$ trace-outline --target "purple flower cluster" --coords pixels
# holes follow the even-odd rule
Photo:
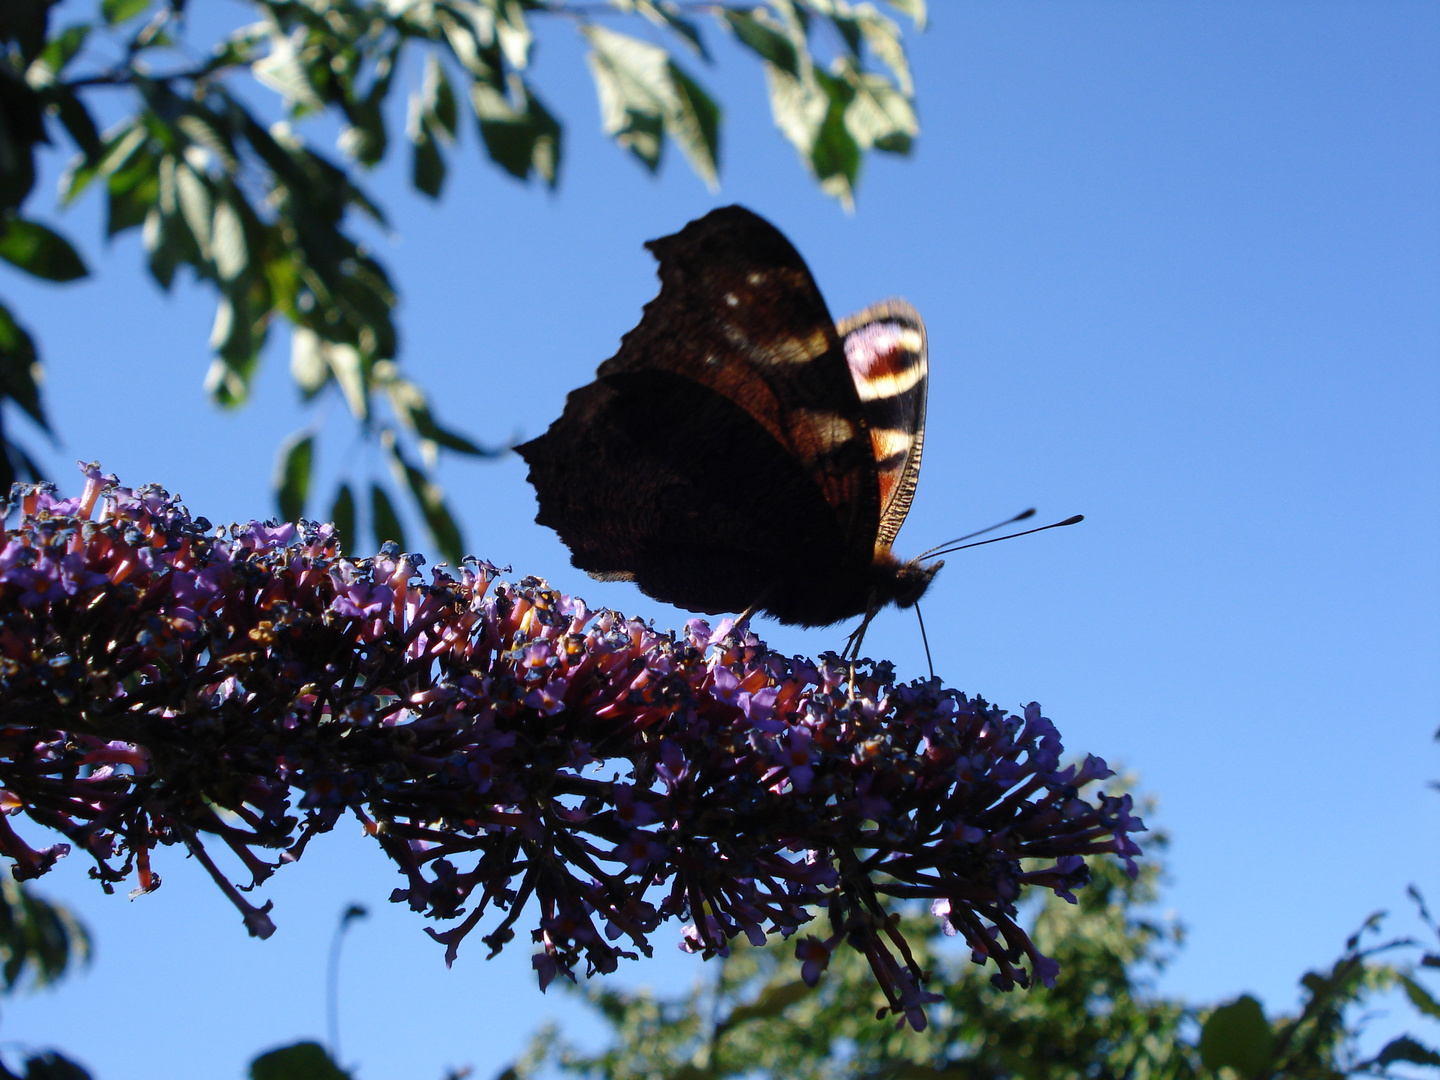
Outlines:
[[[740,932],[753,941],[823,925],[796,943],[804,979],[814,984],[841,942],[865,953],[899,1021],[922,1029],[930,995],[892,912],[894,900],[924,899],[1002,987],[1052,981],[1056,969],[1016,923],[1016,901],[1027,883],[1065,894],[1086,882],[1085,854],[1137,855],[1130,799],[1080,791],[1110,772],[1099,758],[1062,768],[1060,736],[1034,704],[1020,718],[930,681],[898,685],[888,664],[862,663],[853,678],[831,655],[817,662],[774,654],[749,632],[693,619],[678,636],[559,594],[534,577],[509,585],[482,561],[420,579],[421,560],[389,545],[373,559],[344,558],[329,525],[209,526],[160,489],[125,489],[90,465],[81,497],[61,500],[45,485],[17,491],[19,524],[0,534],[0,849],[20,878],[36,877],[73,848],[87,853],[104,888],[133,877],[138,893],[159,887],[150,854],[158,845],[185,844],[242,912],[252,934],[269,935],[269,906],[252,906],[211,854],[226,848],[253,888],[349,811],[396,863],[406,883],[391,896],[449,928],[431,931],[452,959],[462,939],[491,915],[484,941],[497,952],[531,899],[538,910],[534,963],[543,988],[557,973],[606,972],[641,951],[663,919],[684,918],[683,947],[712,956]],[[22,815],[68,842],[32,848],[11,824]]]

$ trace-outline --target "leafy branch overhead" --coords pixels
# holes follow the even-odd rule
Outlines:
[[[270,329],[280,318],[291,330],[291,373],[306,401],[335,394],[387,460],[393,477],[446,557],[459,558],[462,539],[434,475],[440,451],[478,458],[501,453],[442,425],[422,388],[400,374],[396,287],[358,230],[387,227],[384,211],[364,191],[359,176],[389,154],[401,87],[409,87],[404,129],[415,190],[437,199],[467,125],[492,162],[517,180],[559,183],[563,127],[531,83],[535,21],[572,25],[586,42],[604,130],[653,173],[673,142],[698,176],[714,188],[719,176],[721,108],[697,75],[721,37],[761,60],[775,121],[825,191],[850,205],[865,150],[906,154],[918,130],[901,27],[874,4],[829,0],[772,0],[763,4],[680,4],[657,0],[569,3],[540,0],[248,0],[254,19],[210,44],[192,41],[185,0],[101,0],[92,16],[62,25],[52,0],[11,0],[0,11],[0,258],[34,277],[65,282],[86,276],[86,263],[66,238],[23,214],[42,147],[74,154],[59,186],[62,207],[93,191],[106,201],[106,237],[142,229],[150,274],[167,290],[183,268],[218,295],[206,389],[223,408],[246,403]],[[49,433],[38,390],[37,350],[30,332],[0,306],[0,392]],[[277,465],[277,499],[288,517],[305,511],[318,454],[312,429],[289,439]],[[367,513],[377,539],[404,542],[386,484],[371,481]],[[327,512],[353,530],[359,509],[352,481],[341,478]],[[321,152],[307,137],[307,120],[326,116],[340,121],[338,153]],[[7,433],[0,486],[39,469]],[[125,95],[125,116],[103,133],[93,117],[102,94],[109,115],[118,92]],[[889,7],[923,27],[924,0],[890,0]]]

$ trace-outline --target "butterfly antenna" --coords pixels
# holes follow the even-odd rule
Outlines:
[[[929,677],[933,680],[935,676],[931,654],[928,644],[928,638],[918,602],[914,606],[916,612],[922,638],[922,642],[927,660],[927,665],[929,669]]]
[[[937,545],[933,548],[920,554],[919,559],[925,559],[940,553],[942,549],[949,550],[956,550],[953,546],[995,530],[1031,518],[1037,511],[1032,507],[1021,512],[1011,518],[988,527]]]
[[[1044,531],[1055,528],[1068,526],[1076,524],[1084,520],[1084,515],[1077,514],[1062,521],[1052,523],[1048,525],[986,540],[969,543],[952,542],[955,546],[946,547],[927,553],[927,556],[943,555],[967,548],[984,545]]]

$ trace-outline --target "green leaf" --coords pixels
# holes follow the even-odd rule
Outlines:
[[[88,276],[88,271],[80,257],[68,241],[47,227],[36,222],[14,217],[0,224],[0,258],[36,277],[57,282],[71,281]]]
[[[791,1005],[811,995],[814,991],[799,979],[767,985],[752,1002],[736,1006],[720,1025],[721,1030],[728,1030],[753,1020],[770,1018],[778,1015]]]
[[[421,94],[422,107],[426,118],[454,139],[458,136],[458,106],[455,93],[438,58],[432,53],[427,55],[426,65]]]
[[[382,444],[391,459],[392,468],[398,479],[406,485],[420,510],[433,540],[445,558],[453,564],[458,564],[463,555],[463,539],[458,526],[444,499],[443,490],[420,469],[406,459],[392,430],[382,432]]]
[[[817,71],[813,74],[829,100],[826,113],[809,154],[810,167],[826,192],[839,199],[848,210],[853,204],[853,192],[861,161],[861,149],[845,123],[845,113],[853,92],[845,83]]]
[[[40,396],[40,381],[41,369],[35,344],[29,333],[15,320],[8,309],[0,304],[0,397],[12,399],[41,429],[50,432]]]
[[[438,198],[442,191],[447,169],[446,163],[437,141],[428,126],[422,126],[417,138],[412,139],[413,151],[411,180],[415,189],[431,198]]]
[[[146,129],[137,118],[131,118],[104,138],[98,161],[92,163],[84,161],[72,164],[60,181],[61,206],[69,206],[96,177],[108,176],[125,167],[145,146],[147,139]]]
[[[533,42],[533,36],[524,18],[524,5],[517,0],[504,0],[495,6],[499,9],[495,24],[497,40],[503,56],[513,69],[525,69],[528,65],[530,52]]]
[[[25,1080],[92,1080],[91,1076],[83,1067],[54,1050],[48,1050],[26,1057],[25,1062]]]
[[[495,449],[482,448],[466,438],[439,425],[431,411],[425,394],[419,385],[410,380],[398,377],[394,363],[386,361],[376,364],[375,381],[382,386],[397,418],[403,426],[425,441],[465,455],[484,457],[498,457],[509,448]]]
[[[290,104],[292,111],[300,113],[324,109],[324,102],[317,93],[299,49],[304,40],[303,30],[298,29],[288,37],[277,25],[269,36],[269,54],[251,63],[250,69],[257,80],[281,94]]]
[[[248,399],[254,374],[258,364],[259,349],[263,342],[263,312],[258,324],[246,293],[238,288],[221,295],[209,344],[219,354],[207,373],[205,388],[217,405],[227,408],[239,406]]]
[[[150,211],[158,199],[159,179],[153,158],[148,155],[140,155],[127,169],[112,175],[107,186],[107,212],[106,235],[109,238],[145,222]]]
[[[329,520],[335,527],[343,551],[355,551],[356,537],[356,505],[353,492],[349,484],[341,482],[329,511]]]
[[[894,73],[899,89],[907,99],[914,96],[913,78],[901,39],[900,27],[873,9],[857,8],[855,12],[858,27],[872,53]]]
[[[272,484],[281,516],[286,521],[296,521],[303,515],[310,485],[314,456],[314,435],[308,430],[294,434],[282,444],[277,457],[276,473]]]
[[[102,0],[101,7],[101,12],[107,24],[113,27],[121,24],[143,13],[150,5],[151,0]]]
[[[1404,991],[1414,1007],[1423,1014],[1440,1020],[1440,1005],[1425,988],[1408,975],[1400,974],[1399,980]]]
[[[214,200],[209,180],[185,163],[180,161],[175,168],[175,189],[180,211],[190,232],[198,245],[203,258],[209,258],[211,253]]]
[[[179,215],[175,213],[166,214],[158,203],[147,214],[144,226],[144,242],[148,255],[148,268],[162,288],[168,290],[179,266],[185,264],[194,265],[200,258],[196,244]]]
[[[35,988],[54,984],[74,962],[87,963],[90,956],[90,942],[83,928],[67,910],[34,896],[6,872],[0,879],[0,962],[0,972],[5,990],[13,990],[24,980]]]
[[[290,366],[292,378],[300,389],[304,400],[311,400],[327,385],[331,376],[331,368],[325,356],[322,341],[314,332],[304,326],[295,326],[292,331],[292,344]]]
[[[772,66],[766,69],[772,113],[778,127],[807,162],[829,109],[829,100],[813,78],[802,80]]]
[[[533,170],[553,188],[557,184],[560,147],[560,125],[518,76],[509,77],[509,97],[493,86],[478,82],[472,84],[472,106],[477,117],[483,142],[491,159],[516,178],[526,181]]]
[[[675,106],[667,121],[667,130],[679,145],[694,170],[712,190],[718,189],[718,169],[720,108],[708,94],[676,64],[672,61],[666,65],[674,88]]]
[[[862,41],[862,34],[857,20],[849,15],[829,14],[828,19],[845,45],[852,57],[858,57]]]
[[[603,129],[637,157],[652,172],[658,168],[663,148],[662,133],[668,133],[679,145],[695,171],[713,188],[717,182],[720,109],[704,90],[658,46],[590,24],[581,30],[593,49],[587,57],[600,98]]]
[[[1387,1043],[1374,1060],[1374,1064],[1385,1066],[1400,1062],[1436,1067],[1440,1065],[1440,1054],[1409,1036],[1405,1035],[1396,1038]]]
[[[48,41],[40,54],[25,73],[30,86],[51,85],[80,51],[92,29],[89,23],[79,23],[67,27]]]
[[[98,131],[87,109],[77,94],[67,88],[55,88],[50,93],[61,122],[83,154],[83,161],[93,161],[98,159],[103,147]]]
[[[371,483],[371,522],[377,549],[387,541],[393,540],[404,552],[407,548],[404,532],[394,507],[388,495],[380,485]]]
[[[911,18],[917,30],[924,31],[927,20],[927,9],[926,0],[887,0],[890,6],[905,14]]]
[[[592,48],[587,57],[600,101],[603,130],[633,154],[652,172],[658,168],[661,157],[666,114],[675,107],[674,85],[669,72],[669,54],[664,50],[647,42],[591,24],[581,29]]]
[[[800,76],[799,53],[794,42],[785,34],[768,21],[762,21],[755,11],[747,12],[725,8],[720,14],[742,43],[772,66],[795,78]]]
[[[251,1061],[249,1073],[251,1080],[351,1080],[351,1074],[337,1066],[327,1053],[318,1043],[307,1041],[267,1052]]]
[[[1233,1068],[1243,1076],[1258,1076],[1271,1062],[1275,1050],[1274,1034],[1258,1001],[1250,995],[1244,995],[1232,1002],[1216,1008],[1205,1022],[1201,1032],[1199,1047],[1202,1062],[1207,1069],[1216,1070],[1226,1066]]]
[[[699,27],[692,21],[684,17],[673,0],[636,0],[636,9],[657,25],[664,27],[678,34],[700,58],[710,63],[711,58],[700,35]]]
[[[235,204],[228,198],[220,198],[215,203],[211,232],[212,240],[212,254],[217,272],[222,282],[234,282],[249,266],[249,255],[241,213]]]
[[[368,366],[358,349],[349,345],[321,340],[320,346],[323,357],[336,379],[353,417],[362,423],[369,419],[369,373]]]
[[[848,70],[845,74],[846,81],[854,92],[845,108],[844,116],[847,129],[859,147],[866,150],[872,147],[889,152],[907,154],[919,129],[911,102],[882,76]]]

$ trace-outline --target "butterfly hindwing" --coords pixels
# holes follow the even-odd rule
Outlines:
[[[844,320],[838,327],[847,361],[869,432],[878,479],[881,511],[875,544],[876,550],[889,549],[905,519],[916,488],[923,449],[928,385],[928,353],[925,326],[917,311],[906,301],[891,299],[872,306]]]

